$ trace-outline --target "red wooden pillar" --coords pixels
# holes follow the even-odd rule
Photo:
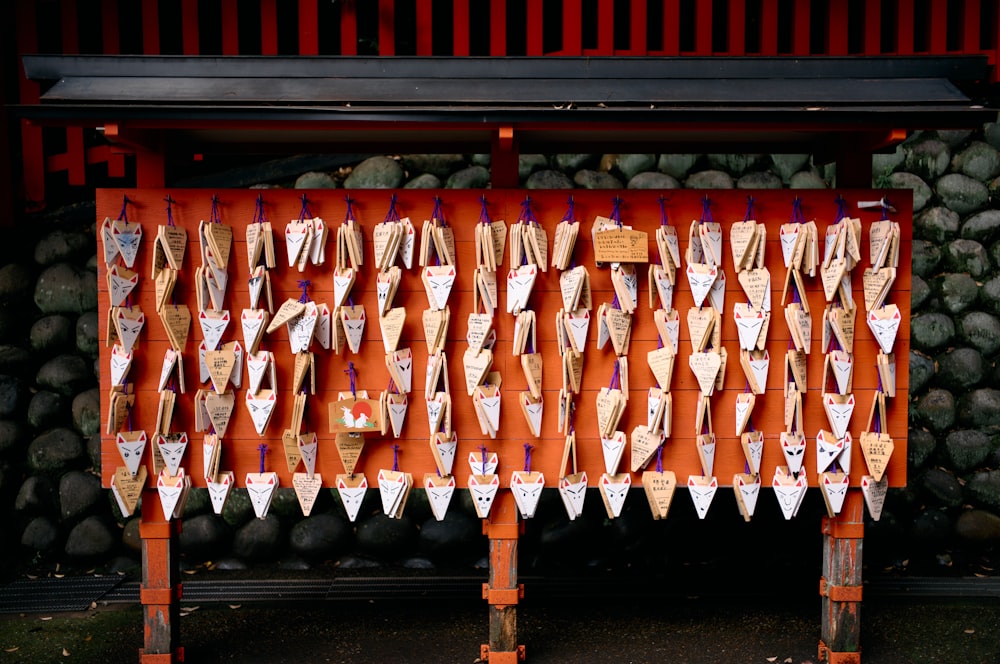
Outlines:
[[[491,156],[491,184],[493,188],[517,188],[519,181],[519,151],[513,126],[506,125],[501,127],[493,134]]]
[[[524,646],[517,645],[516,606],[523,593],[523,587],[517,581],[517,548],[519,533],[518,513],[513,494],[508,490],[500,490],[492,507],[489,519],[484,521],[484,532],[489,538],[490,562],[489,582],[483,585],[483,597],[489,602],[489,644],[481,646],[480,659],[491,664],[515,664],[525,656]]]
[[[828,664],[860,664],[860,606],[862,595],[862,552],[864,525],[863,520],[863,499],[860,490],[854,489],[848,491],[842,510],[838,516],[832,519],[823,517],[823,575],[820,581],[820,593],[822,597],[822,617],[821,640],[819,646],[819,660]]]
[[[141,510],[140,533],[142,540],[142,563],[143,573],[140,594],[144,624],[144,647],[141,651],[141,664],[171,664],[184,661],[184,650],[180,645],[179,630],[179,602],[183,589],[179,581],[178,548],[177,536],[180,531],[180,521],[168,521],[164,519],[157,491],[153,489],[146,489],[143,493]]]

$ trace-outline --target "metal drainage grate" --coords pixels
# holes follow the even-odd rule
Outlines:
[[[0,614],[19,613],[35,613],[65,611],[84,611],[123,581],[119,576],[87,576],[80,577],[24,579],[13,582],[4,587],[0,593]]]

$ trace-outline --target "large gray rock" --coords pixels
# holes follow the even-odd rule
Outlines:
[[[55,493],[51,481],[43,476],[29,476],[22,484],[15,499],[14,508],[18,513],[35,514],[41,514],[53,512],[55,505]]]
[[[766,169],[767,155],[759,154],[728,154],[709,154],[708,157],[709,164],[714,168],[726,171],[738,177],[746,172]]]
[[[987,143],[1000,151],[1000,122],[984,123],[983,131],[984,137]]]
[[[988,311],[994,314],[1000,314],[1000,274],[987,281],[983,285],[980,290],[980,299]]]
[[[478,165],[486,167],[491,167],[492,155],[489,153],[478,153],[466,156],[466,157],[471,165]]]
[[[100,398],[100,391],[97,387],[80,393],[72,401],[72,419],[75,427],[83,436],[89,436],[100,432],[102,417]]]
[[[214,513],[211,502],[211,498],[207,488],[192,488],[190,492],[182,514],[184,520],[185,528],[189,519],[203,514]]]
[[[556,168],[565,173],[574,173],[579,170],[596,168],[600,161],[600,155],[594,154],[556,154],[555,161]]]
[[[75,341],[74,322],[67,316],[56,314],[41,318],[32,325],[29,336],[32,349],[43,354],[47,354],[71,349]]]
[[[962,503],[963,493],[961,485],[952,473],[942,468],[934,468],[926,471],[922,482],[923,488],[941,504],[950,507],[956,507]]]
[[[357,526],[357,544],[359,552],[381,560],[396,560],[412,554],[418,536],[416,524],[405,514],[399,519],[392,519],[380,513],[368,518]]]
[[[8,374],[26,378],[34,364],[35,356],[28,350],[19,346],[9,345],[0,345],[0,374]]]
[[[18,451],[22,451],[22,446],[28,435],[28,429],[22,421],[0,420],[0,455],[11,455]]]
[[[93,384],[94,380],[92,366],[80,356],[65,354],[56,357],[42,365],[36,377],[37,384],[67,396],[72,395],[80,390]]]
[[[231,490],[223,508],[222,515],[227,524],[235,528],[240,526],[255,518],[253,507],[246,489],[239,488],[235,488]]]
[[[817,173],[810,171],[801,171],[794,174],[789,181],[789,188],[794,189],[824,189],[828,187],[828,183]]]
[[[919,212],[924,208],[932,197],[933,192],[926,182],[918,176],[914,174],[905,172],[892,173],[887,182],[891,188],[900,189],[911,189],[913,197],[913,212]]]
[[[718,170],[704,170],[692,174],[688,176],[684,183],[685,188],[692,189],[730,189],[734,188],[734,183],[732,178],[728,173]]]
[[[912,394],[918,394],[929,384],[930,380],[934,377],[936,368],[933,360],[921,353],[911,350],[909,356],[909,364],[910,378],[909,389]]]
[[[447,180],[450,175],[467,165],[462,154],[409,154],[402,156],[403,164],[411,177],[420,173],[430,173],[442,180]]]
[[[337,188],[337,182],[330,174],[325,172],[312,171],[301,174],[296,180],[294,184],[294,189],[332,189]]]
[[[21,537],[21,544],[26,550],[44,553],[48,553],[54,550],[58,544],[60,535],[58,527],[48,518],[44,516],[39,516],[32,519],[25,528]]]
[[[554,170],[539,170],[528,177],[525,183],[525,188],[533,190],[558,189],[574,189],[574,183],[567,175],[562,172]]]
[[[984,182],[1000,175],[1000,153],[987,143],[980,141],[973,141],[964,149],[953,157],[951,165],[952,169],[972,178]]]
[[[15,263],[10,263],[0,268],[0,304],[6,304],[11,305],[24,303],[28,300],[34,286],[34,275],[31,269],[23,265]]]
[[[934,180],[944,174],[950,164],[951,154],[946,143],[930,135],[924,135],[904,144],[904,169],[917,175],[927,180]]]
[[[949,433],[945,439],[945,451],[951,468],[959,472],[966,471],[975,468],[984,461],[992,450],[991,436],[981,431],[975,430],[957,430]]]
[[[915,413],[919,421],[932,431],[940,433],[949,429],[955,421],[956,413],[954,396],[946,390],[933,388],[917,401],[915,408]]]
[[[281,523],[278,517],[269,513],[265,519],[252,519],[244,525],[237,531],[233,541],[232,552],[241,559],[252,562],[260,562],[272,560],[279,554],[282,543]]]
[[[955,333],[955,326],[951,318],[942,313],[926,313],[912,317],[911,322],[911,343],[916,350],[933,351],[946,345],[953,337]]]
[[[736,181],[736,189],[781,189],[783,185],[782,181],[780,177],[768,171],[758,171],[745,174]]]
[[[913,274],[927,279],[935,275],[939,264],[941,260],[941,251],[939,247],[935,242],[915,239],[912,245],[912,268]]]
[[[811,156],[810,154],[771,154],[772,167],[779,177],[784,181],[788,181],[792,175],[806,167],[809,163]]]
[[[911,429],[908,433],[907,448],[908,464],[911,471],[921,468],[928,460],[936,447],[936,439],[934,435],[923,429]]]
[[[1000,390],[989,388],[980,388],[966,394],[960,399],[957,410],[957,418],[960,425],[978,429],[1000,426]]]
[[[939,509],[927,509],[916,517],[912,524],[911,530],[913,538],[919,541],[934,543],[946,540],[951,535],[952,524],[945,510]]]
[[[985,207],[989,198],[989,193],[985,184],[965,175],[955,173],[951,173],[940,178],[936,184],[936,192],[942,203],[951,210],[961,215],[969,214]]]
[[[881,176],[886,176],[894,172],[904,163],[905,157],[904,150],[902,145],[897,145],[892,153],[877,153],[872,156],[872,165],[873,179],[877,179]]]
[[[56,230],[41,239],[36,245],[34,251],[34,261],[41,265],[49,265],[59,262],[69,262],[92,253],[94,249],[95,241],[92,235],[65,230]]]
[[[434,189],[441,188],[442,184],[438,177],[429,173],[423,173],[409,180],[404,186],[405,189]]]
[[[584,169],[579,171],[575,174],[573,179],[575,184],[581,188],[590,189],[618,189],[622,188],[622,183],[615,177],[609,173],[600,171]]]
[[[986,244],[995,240],[1000,236],[1000,210],[992,209],[980,212],[969,217],[962,223],[960,234],[962,238],[972,240]]]
[[[21,380],[15,376],[4,375],[0,375],[0,417],[8,417],[16,413],[21,406],[24,396],[24,386]]]
[[[972,135],[974,131],[966,129],[958,130],[937,130],[936,133],[938,138],[943,141],[953,150],[957,149],[964,145]]]
[[[0,308],[0,342],[8,342],[16,339],[20,343],[23,331],[26,329],[26,322],[22,313],[11,308]]]
[[[325,513],[313,515],[298,522],[292,527],[289,537],[289,541],[292,551],[308,560],[325,560],[335,558],[348,550],[353,542],[353,532],[350,524],[334,514]]]
[[[184,519],[178,541],[181,549],[187,556],[196,560],[206,560],[221,556],[228,552],[229,546],[232,539],[232,534],[230,529],[222,518],[212,514],[203,514]]]
[[[451,175],[447,180],[445,187],[449,189],[474,189],[485,188],[489,185],[490,179],[490,171],[482,166],[469,166]]]
[[[924,279],[914,273],[911,277],[911,290],[910,294],[911,300],[911,311],[918,312],[931,294],[931,288]]]
[[[429,519],[422,524],[420,531],[419,552],[439,564],[460,564],[474,561],[486,553],[486,541],[482,533],[481,521],[458,510],[449,510],[444,520]]]
[[[985,510],[975,510],[962,511],[955,524],[955,534],[962,539],[979,542],[993,542],[1000,541],[1000,516]]]
[[[976,348],[985,356],[993,356],[1000,348],[1000,320],[996,317],[985,312],[975,311],[966,314],[959,319],[957,327],[958,337],[963,341]]]
[[[956,237],[959,229],[959,213],[945,207],[933,207],[925,210],[914,218],[914,230],[916,236],[935,244],[942,245]]]
[[[679,180],[683,180],[688,175],[699,159],[701,155],[693,154],[661,154],[657,163],[657,170],[667,174]]]
[[[965,310],[975,303],[979,294],[979,286],[974,278],[965,272],[959,272],[943,275],[935,280],[935,289],[941,305],[947,313],[955,314]]]
[[[89,357],[97,357],[99,354],[99,334],[100,322],[99,317],[96,311],[89,311],[84,313],[77,319],[76,328],[76,347],[79,352],[83,353]]]
[[[675,189],[680,188],[680,184],[676,179],[669,175],[657,172],[643,172],[636,175],[629,180],[627,186],[628,189]]]
[[[283,524],[290,523],[295,520],[301,519],[302,515],[301,508],[294,490],[292,487],[282,487],[275,490],[273,494],[268,513],[279,518]]]
[[[47,268],[39,277],[36,283],[34,293],[34,303],[44,313],[73,313],[78,314],[91,310],[97,310],[97,279],[93,272],[64,263],[58,263]]]
[[[548,161],[545,155],[539,154],[521,154],[518,159],[518,167],[519,181],[523,182],[534,172],[548,168]]]
[[[63,396],[47,390],[41,390],[34,394],[29,403],[27,415],[28,423],[37,430],[43,430],[64,424],[68,418],[68,412],[67,401]]]
[[[27,459],[29,467],[36,472],[48,475],[57,475],[79,464],[84,456],[84,446],[83,441],[77,433],[71,430],[63,428],[58,428],[46,432],[38,436],[30,443],[27,453]]]
[[[76,558],[96,559],[107,555],[114,550],[116,539],[116,535],[106,520],[98,516],[90,516],[74,526],[68,535],[64,550],[68,556]]]
[[[656,168],[657,158],[655,154],[618,154],[615,160],[614,165],[616,171],[621,174],[623,180],[628,181],[635,177],[638,174],[654,170]]]
[[[345,180],[343,186],[347,189],[376,189],[397,188],[401,186],[404,180],[404,173],[402,168],[396,160],[383,156],[376,156],[367,159],[356,166]]]
[[[973,348],[957,348],[948,351],[937,357],[938,369],[935,381],[937,385],[955,393],[962,393],[976,386],[985,378],[987,366],[981,354]]]
[[[968,479],[966,486],[966,492],[972,499],[985,506],[994,510],[1000,511],[1000,470],[988,470],[975,473]]]
[[[80,471],[69,471],[62,476],[59,485],[60,513],[64,520],[73,521],[85,515],[95,509],[102,502],[103,494],[100,479],[91,474]]]

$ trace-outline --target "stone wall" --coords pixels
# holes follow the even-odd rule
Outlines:
[[[921,132],[891,154],[874,157],[875,186],[913,189],[915,202],[911,376],[910,487],[891,494],[881,523],[871,525],[865,551],[870,563],[930,571],[951,567],[964,572],[981,569],[996,558],[1000,534],[1000,304],[1000,128],[993,123],[980,132]],[[139,557],[138,519],[123,519],[99,480],[100,395],[97,386],[98,328],[104,318],[96,310],[96,254],[93,203],[84,203],[19,221],[0,247],[0,553],[11,571],[32,565],[117,569],[134,566]],[[304,568],[332,560],[343,569],[388,563],[424,568],[481,565],[487,546],[465,491],[441,524],[433,519],[422,491],[414,491],[402,520],[389,520],[381,514],[377,493],[371,491],[357,524],[349,524],[332,492],[323,491],[310,518],[302,518],[293,490],[280,488],[266,520],[255,519],[245,490],[234,490],[221,517],[213,514],[205,490],[193,490],[184,518],[181,545],[188,566],[207,562],[230,568],[275,561],[288,568]],[[810,155],[742,155],[522,155],[519,174],[525,188],[821,188],[835,185],[833,169],[813,167]],[[296,186],[302,188],[476,188],[489,186],[489,155],[406,155],[393,158],[378,156],[303,174],[295,166],[316,161],[300,157],[239,170],[239,183],[214,175],[211,186]],[[568,523],[556,497],[545,498],[522,546],[532,562],[561,564],[569,554],[585,565],[657,563],[663,537],[647,537],[651,520],[644,502],[630,499],[623,518],[609,523],[595,494],[583,519]],[[805,521],[821,511],[817,501],[807,501]],[[801,527],[781,524],[773,536],[782,537]],[[728,526],[712,530],[721,542],[733,532]],[[671,516],[682,530],[685,518]]]

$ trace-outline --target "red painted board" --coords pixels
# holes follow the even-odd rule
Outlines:
[[[455,475],[463,487],[468,473],[464,459],[482,445],[500,453],[502,482],[523,465],[523,443],[533,443],[532,467],[545,473],[548,486],[557,483],[564,436],[556,431],[557,395],[561,384],[553,320],[560,306],[557,271],[551,269],[540,277],[529,300],[538,317],[539,350],[545,359],[543,437],[531,439],[516,402],[517,392],[527,389],[518,361],[510,354],[513,316],[499,311],[494,321],[498,336],[494,366],[503,376],[502,427],[496,441],[481,434],[464,387],[462,367],[467,317],[472,309],[473,227],[480,217],[480,196],[485,193],[491,218],[515,222],[527,191],[431,191],[351,191],[356,216],[366,235],[367,262],[352,291],[354,301],[375,312],[374,271],[371,267],[370,229],[385,218],[391,195],[397,195],[397,210],[419,229],[440,195],[445,218],[456,232],[458,280],[448,302],[452,315],[447,344],[459,452]],[[227,304],[234,319],[223,340],[243,339],[237,317],[248,301],[244,229],[253,217],[256,190],[100,190],[97,195],[97,219],[117,218],[124,194],[129,197],[128,218],[143,224],[144,237],[137,266],[141,281],[134,301],[148,316],[129,377],[139,388],[133,427],[152,430],[158,397],[155,389],[167,337],[154,310],[154,287],[149,277],[152,241],[158,225],[166,223],[163,200],[168,193],[175,201],[173,219],[189,229],[189,247],[175,296],[195,310],[192,275],[199,261],[196,239],[198,221],[209,218],[213,192],[219,199],[222,221],[235,229]],[[784,270],[778,245],[778,226],[789,220],[794,196],[801,196],[806,219],[816,219],[821,232],[835,218],[835,191],[675,191],[573,191],[576,217],[583,224],[574,257],[590,271],[595,307],[613,298],[608,267],[596,268],[589,233],[594,217],[611,213],[613,195],[621,195],[623,222],[652,233],[660,222],[659,195],[668,196],[668,220],[678,229],[684,251],[689,223],[701,215],[703,196],[709,195],[715,220],[723,225],[728,253],[728,226],[744,218],[747,193],[754,195],[757,220],[767,225],[767,263],[772,274],[773,313],[768,346],[772,358],[781,358],[789,343],[779,301]],[[392,443],[400,444],[400,468],[417,476],[433,471],[426,414],[421,399],[427,355],[419,316],[428,305],[417,268],[405,272],[394,304],[408,309],[402,344],[414,350],[414,390],[403,438],[370,438],[360,464],[367,475],[392,465]],[[358,368],[358,387],[375,394],[389,383],[378,325],[368,324],[360,355],[337,355],[317,347],[318,391],[309,401],[305,430],[320,434],[319,469],[327,486],[343,469],[328,431],[327,404],[350,385],[344,371],[349,360]],[[278,472],[283,487],[291,484],[279,443],[290,414],[290,351],[285,330],[278,330],[262,343],[278,357],[279,402],[262,439],[254,430],[238,389],[236,410],[224,443],[221,468],[235,470],[240,487],[247,472],[257,472],[259,442],[271,444],[266,467]],[[900,307],[904,320],[894,349],[899,361],[899,397],[889,400],[888,430],[897,444],[886,475],[893,486],[906,484],[906,398],[910,275],[911,209],[910,196],[881,191],[840,191],[863,222],[866,233],[877,212],[856,212],[856,202],[888,195],[900,210],[893,217],[902,223],[900,271],[889,301]],[[723,342],[732,358],[723,389],[711,397],[717,441],[716,474],[724,486],[744,465],[732,422],[733,402],[746,383],[737,362],[738,344],[731,306],[742,297],[728,254],[724,265],[729,283],[723,323]],[[267,217],[273,225],[279,266],[271,271],[276,303],[299,295],[298,279],[310,279],[315,302],[332,302],[333,239],[328,246],[328,263],[309,267],[302,274],[281,264],[284,225],[299,216],[301,191],[270,190],[264,193]],[[693,412],[699,389],[686,363],[691,349],[684,323],[672,387],[674,434],[667,444],[662,462],[681,478],[700,473],[695,446]],[[576,400],[581,409],[577,424],[579,466],[596,479],[604,471],[599,439],[591,416],[597,391],[611,379],[614,356],[609,347],[596,349],[596,326],[592,324],[585,359],[583,392]],[[654,381],[643,359],[658,344],[643,277],[632,336],[630,401],[619,428],[627,433],[645,420],[645,391]],[[856,440],[864,427],[877,380],[874,370],[875,343],[862,318],[861,263],[852,274],[860,305],[856,330],[854,391],[858,404],[850,429]],[[783,461],[778,445],[783,405],[780,360],[774,359],[765,395],[758,397],[753,422],[766,436],[763,476],[768,479]],[[188,432],[192,440],[184,463],[201,487],[201,436],[193,432],[193,393],[197,383],[197,346],[203,335],[194,326],[185,352],[188,395],[179,395],[173,430]],[[821,405],[822,354],[819,325],[815,325],[804,414],[807,437],[828,426]],[[342,193],[308,190],[310,211],[330,224],[332,236],[344,219],[346,206]],[[534,210],[549,235],[566,211],[566,192],[530,192]],[[104,485],[121,463],[112,436],[102,436]],[[808,280],[808,298],[815,313],[825,307],[819,277]],[[683,320],[693,299],[683,277],[674,300]],[[101,393],[109,392],[109,349],[101,348]],[[100,312],[109,309],[103,264],[98,273]],[[865,464],[858,449],[853,460],[852,485],[858,485]],[[501,275],[501,304],[506,302]],[[810,455],[805,468],[815,467]]]

